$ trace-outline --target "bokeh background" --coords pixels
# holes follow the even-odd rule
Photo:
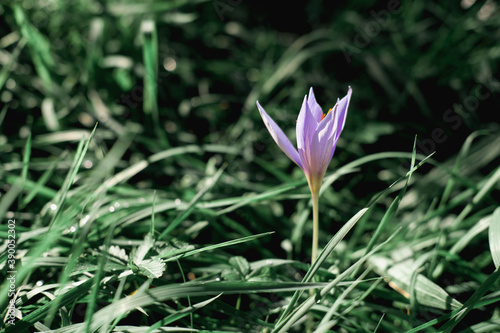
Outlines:
[[[74,150],[78,140],[98,123],[94,145],[97,150],[86,160],[89,169],[113,147],[122,151],[118,162],[100,166],[107,175],[167,148],[209,144],[233,148],[238,151],[217,156],[216,164],[227,163],[230,176],[246,185],[227,188],[229,193],[259,190],[259,183],[278,184],[283,180],[268,172],[275,169],[301,178],[300,172],[277,148],[264,127],[255,105],[257,98],[293,140],[296,118],[304,95],[312,86],[325,112],[352,87],[353,94],[346,127],[338,144],[332,168],[371,153],[389,151],[411,151],[417,135],[417,152],[427,155],[435,151],[434,159],[443,161],[457,153],[468,135],[479,130],[498,139],[498,76],[500,24],[499,7],[496,1],[455,1],[451,2],[417,1],[402,4],[398,1],[358,1],[340,2],[310,1],[306,4],[271,5],[264,1],[152,1],[134,2],[65,1],[19,1],[1,6],[3,24],[1,46],[2,158],[8,169],[19,168],[12,163],[22,160],[22,148],[30,133],[33,140],[32,162]],[[162,187],[181,199],[189,199],[204,172],[193,167],[195,159],[205,161],[215,154],[205,150],[196,158],[189,154],[161,164],[154,164],[130,179],[130,183],[143,188]],[[363,167],[362,172],[338,181],[337,190],[342,191],[342,207],[347,207],[346,216],[364,204],[359,198],[379,191],[408,171],[408,161],[389,160]],[[224,194],[223,183],[218,190]]]
[[[22,225],[47,224],[53,192],[61,188],[80,140],[96,130],[74,186],[91,191],[126,170],[105,202],[119,200],[151,205],[154,192],[160,200],[190,201],[206,186],[206,178],[224,165],[224,175],[202,198],[207,202],[182,225],[189,228],[197,221],[210,221],[190,241],[194,244],[211,244],[244,235],[273,230],[278,231],[260,246],[227,250],[251,260],[275,256],[309,260],[309,231],[303,233],[306,216],[299,215],[309,196],[301,170],[286,158],[270,137],[254,104],[258,100],[294,142],[295,122],[304,96],[312,86],[325,112],[352,87],[353,92],[346,125],[328,173],[371,154],[396,151],[411,153],[416,136],[419,159],[434,152],[433,161],[418,170],[417,195],[410,196],[411,207],[419,207],[420,217],[445,184],[442,174],[434,174],[437,164],[450,169],[467,138],[473,135],[475,157],[464,174],[469,185],[491,173],[500,163],[499,111],[500,5],[497,0],[427,1],[320,1],[273,3],[266,1],[228,0],[116,1],[82,1],[30,0],[0,2],[1,25],[0,32],[0,175],[3,191],[8,191],[23,168],[24,147],[30,139],[31,154],[28,181],[42,181],[49,188],[23,200],[13,200],[7,211],[22,212]],[[340,176],[325,196],[321,226],[323,243],[342,225],[331,221],[345,222],[377,195],[409,170],[409,158],[388,159],[362,164],[355,173]],[[247,205],[231,206],[231,199],[254,195],[297,181],[296,191],[267,203],[264,207]],[[179,213],[174,210],[158,214],[157,228],[165,227]],[[120,230],[125,238],[148,231],[148,223]],[[223,207],[226,202],[229,209],[217,215],[209,214],[201,208]],[[491,192],[490,204],[499,199],[498,187]],[[363,232],[356,234],[361,244]]]
[[[427,155],[435,151],[434,159],[442,161],[457,153],[467,136],[478,130],[487,130],[490,135],[498,132],[498,66],[500,54],[499,6],[496,1],[416,1],[404,4],[399,1],[358,1],[340,2],[310,1],[305,4],[271,5],[264,1],[73,1],[27,1],[2,4],[1,74],[2,136],[3,163],[21,159],[21,147],[31,132],[34,144],[33,159],[56,155],[74,147],[82,131],[90,132],[98,122],[96,144],[104,155],[121,136],[126,151],[121,162],[132,163],[167,148],[207,144],[230,145],[239,151],[238,157],[228,154],[223,157],[236,178],[279,184],[280,180],[263,173],[261,167],[252,162],[256,156],[285,172],[295,172],[294,167],[276,147],[264,127],[255,106],[257,98],[293,139],[295,121],[304,95],[313,87],[319,102],[326,111],[352,87],[354,91],[347,123],[332,164],[339,165],[371,153],[387,151],[411,151],[416,135],[418,152]],[[409,161],[383,161],[365,168],[350,185],[345,201],[357,201],[356,196],[384,188],[407,170]],[[130,180],[148,188],[155,184],[169,186],[183,180],[194,185],[199,179],[192,168],[182,168],[183,160],[179,159],[172,165],[154,165]]]

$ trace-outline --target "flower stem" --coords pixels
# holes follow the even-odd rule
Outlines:
[[[314,191],[315,187],[314,186],[310,186],[312,198],[313,212],[313,231],[312,244],[311,267],[317,258],[318,245],[319,223],[319,189]],[[306,325],[306,332],[312,332],[313,322],[313,315],[310,311]],[[310,296],[314,296],[314,289],[310,289]]]
[[[313,215],[313,231],[312,246],[312,250],[311,265],[314,263],[317,257],[318,244],[319,222],[318,212],[319,208],[319,191],[313,191],[312,193]]]

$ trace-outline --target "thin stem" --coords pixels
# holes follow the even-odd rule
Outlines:
[[[316,191],[312,192],[313,215],[313,231],[312,246],[312,250],[311,265],[314,263],[317,257],[318,244],[319,222],[318,209],[319,211],[319,193]]]
[[[319,186],[315,186],[309,182],[312,197],[313,213],[313,231],[312,244],[311,267],[317,258],[318,245],[319,223]],[[313,315],[310,311],[306,325],[306,332],[312,332],[313,322]],[[310,289],[310,296],[314,295],[314,289]]]

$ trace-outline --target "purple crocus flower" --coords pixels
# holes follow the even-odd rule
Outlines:
[[[325,173],[334,153],[339,136],[344,127],[347,112],[352,91],[349,86],[347,95],[339,101],[325,114],[323,112],[316,100],[312,89],[310,87],[309,96],[305,96],[296,124],[297,150],[281,129],[257,101],[257,106],[264,123],[275,141],[284,153],[303,170],[308,181],[311,192],[313,196],[317,196]]]

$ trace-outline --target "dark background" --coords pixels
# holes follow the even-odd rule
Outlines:
[[[443,162],[456,155],[469,135],[480,130],[483,136],[498,134],[498,78],[500,19],[497,2],[361,1],[272,4],[264,1],[215,1],[116,2],[27,2],[1,5],[5,51],[18,56],[3,58],[4,77],[0,99],[6,107],[2,124],[4,162],[19,161],[29,132],[33,139],[32,162],[74,150],[78,136],[47,141],[47,134],[83,129],[90,132],[98,122],[95,144],[102,153],[88,156],[96,162],[109,151],[120,135],[115,129],[115,123],[133,138],[121,161],[114,168],[118,170],[166,149],[194,145],[215,144],[236,148],[240,155],[225,154],[218,162],[228,162],[228,174],[255,182],[277,187],[285,179],[270,170],[286,173],[301,180],[300,171],[277,148],[263,124],[255,105],[257,99],[294,142],[296,120],[303,97],[313,87],[318,101],[325,112],[352,87],[353,92],[345,129],[340,138],[330,169],[370,154],[391,151],[411,152],[417,135],[417,152]],[[408,170],[409,161],[392,159],[364,165],[360,174],[342,177],[336,184],[336,190],[344,189],[343,199],[358,209],[370,199],[360,199],[385,188]],[[180,178],[201,179],[204,168],[188,154],[174,160],[152,165],[129,181],[144,188],[162,186],[175,196],[189,199],[196,190],[185,191]],[[146,67],[145,40],[149,35],[152,41],[157,97],[156,114],[145,109],[144,80]],[[222,196],[263,190],[242,184],[239,189],[220,187]],[[50,103],[59,126],[52,126],[41,108]],[[155,22],[152,34],[143,33],[143,23]],[[206,153],[201,158],[205,161],[216,154]],[[433,167],[427,166],[419,171],[427,172]],[[175,70],[166,68],[174,61]],[[351,216],[350,208],[344,214]]]
[[[348,163],[376,153],[396,151],[410,153],[416,136],[418,161],[435,151],[433,160],[415,172],[407,200],[378,242],[400,226],[406,231],[393,246],[428,237],[447,237],[437,260],[452,268],[434,281],[442,286],[485,280],[492,267],[486,232],[459,255],[445,253],[460,237],[440,227],[451,224],[498,166],[500,159],[491,142],[498,142],[500,6],[498,1],[332,1],[282,2],[238,0],[158,1],[69,1],[31,0],[11,2],[0,0],[0,188],[7,193],[19,177],[30,185],[8,208],[26,231],[51,224],[51,200],[62,193],[80,140],[98,125],[60,217],[68,227],[88,211],[99,212],[89,236],[79,234],[86,255],[102,246],[108,227],[153,206],[153,197],[162,203],[188,202],[203,189],[206,180],[224,165],[223,177],[204,195],[202,204],[213,204],[211,209],[195,208],[169,236],[181,246],[213,244],[272,230],[274,235],[184,262],[185,268],[201,276],[206,266],[227,264],[229,257],[243,256],[250,261],[267,258],[287,258],[309,263],[310,223],[299,224],[301,212],[308,213],[309,194],[303,173],[279,150],[266,129],[254,103],[258,100],[294,142],[296,119],[304,96],[312,86],[325,112],[352,87],[353,92],[347,120],[327,176]],[[335,181],[320,199],[320,243],[324,245],[340,227],[409,169],[409,158],[387,158],[364,164]],[[366,248],[396,194],[389,192],[347,238],[346,252],[332,254],[330,265],[344,269],[354,262],[352,254]],[[495,186],[459,226],[464,234],[498,205],[499,192]],[[150,231],[150,217],[117,227],[116,239],[139,240]],[[449,177],[457,155],[472,132],[482,140],[470,150],[478,159],[461,165],[457,178]],[[93,194],[103,183],[142,160],[152,163],[111,188],[101,197]],[[156,214],[157,234],[185,211],[172,209]],[[47,277],[57,282],[59,271],[43,267],[31,280]],[[259,195],[295,183],[299,184],[267,199],[254,199]],[[434,221],[423,217],[443,202],[445,208]],[[185,235],[185,230],[199,222],[208,222],[196,233]],[[470,189],[472,194],[453,206],[448,202]],[[60,256],[71,257],[72,241],[66,242]],[[449,179],[456,181],[445,201],[443,191]],[[148,79],[153,81],[158,96],[148,97]],[[151,156],[165,152],[173,155],[150,162]],[[475,284],[457,298],[466,302]],[[30,154],[29,167],[23,168],[26,146]],[[181,281],[176,267],[169,266],[167,271]],[[294,250],[285,250],[281,241],[289,241]],[[435,249],[416,250],[415,257]],[[226,213],[234,202],[244,204]],[[482,311],[489,319],[494,307]],[[29,240],[22,245],[28,248],[37,242]],[[32,184],[45,179],[39,188]]]

